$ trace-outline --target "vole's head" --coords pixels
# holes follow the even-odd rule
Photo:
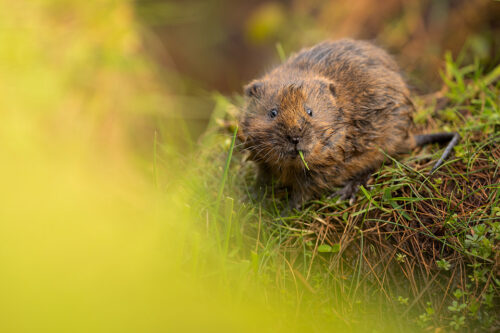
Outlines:
[[[245,143],[246,148],[250,151],[253,160],[281,166],[292,165],[300,167],[302,163],[299,156],[299,150],[303,153],[306,161],[313,161],[317,155],[325,152],[325,146],[333,146],[335,139],[335,125],[341,118],[341,112],[337,106],[336,100],[335,85],[331,81],[321,78],[314,78],[294,81],[264,80],[252,82],[245,87],[246,103],[246,109],[240,123],[240,137]]]

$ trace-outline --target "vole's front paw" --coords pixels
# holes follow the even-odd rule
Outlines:
[[[288,206],[287,204],[284,209],[280,212],[280,216],[283,217],[288,217],[292,215],[295,210],[298,211],[300,210],[302,205],[301,202],[291,200],[291,201],[288,202]]]
[[[345,186],[328,197],[330,199],[334,197],[339,196],[339,198],[336,203],[340,203],[342,201],[349,199],[349,205],[352,205],[355,201],[356,195],[359,190],[359,184],[355,184],[354,182],[349,182],[344,185]]]
[[[339,196],[337,203],[340,203],[341,201],[349,199],[349,205],[351,205],[355,202],[356,196],[359,191],[359,186],[363,185],[363,187],[368,188],[367,183],[370,178],[371,172],[367,172],[359,175],[351,179],[345,183],[344,187],[334,193],[328,197],[330,199],[334,197]]]
[[[259,186],[255,185],[248,190],[245,196],[245,199],[254,203],[262,202],[265,198],[267,194],[267,186],[261,185],[263,186]]]
[[[283,217],[288,216],[290,216],[294,210],[300,211],[304,202],[305,202],[305,197],[303,193],[293,192],[290,197],[288,203],[286,207],[281,213],[280,215]]]

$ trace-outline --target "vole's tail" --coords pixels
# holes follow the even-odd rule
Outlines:
[[[433,143],[438,143],[442,144],[448,142],[448,144],[445,150],[439,159],[435,164],[429,173],[431,174],[439,167],[441,166],[445,159],[447,159],[453,149],[457,144],[461,136],[456,132],[443,132],[441,133],[430,134],[420,135],[415,135],[415,142],[416,146],[422,146]]]

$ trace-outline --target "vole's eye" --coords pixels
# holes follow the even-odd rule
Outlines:
[[[269,113],[270,118],[274,118],[276,117],[278,113],[277,109],[274,108],[270,110]]]
[[[312,117],[313,115],[313,111],[309,108],[307,108],[306,111],[308,115]]]

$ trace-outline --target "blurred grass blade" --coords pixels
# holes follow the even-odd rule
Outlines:
[[[233,135],[225,165],[225,166],[222,179],[219,187],[216,204],[216,208],[215,213],[217,214],[219,213],[220,203],[222,196],[225,184],[228,176],[229,168],[232,157],[233,152],[237,134],[238,130],[238,126],[236,126]]]
[[[277,42],[276,45],[276,49],[279,57],[282,63],[286,61],[286,55],[283,48],[282,44],[279,42]]]

